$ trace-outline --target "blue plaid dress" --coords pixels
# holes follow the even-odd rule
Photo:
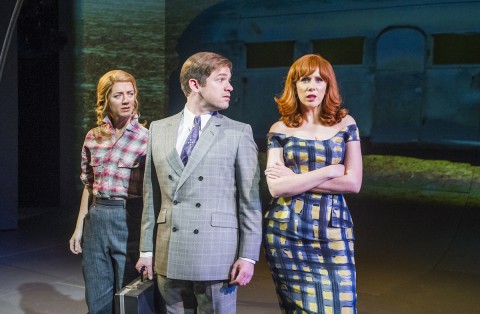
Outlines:
[[[263,244],[267,261],[273,277],[281,309],[285,313],[328,313],[337,314],[356,313],[356,284],[355,275],[353,223],[346,203],[342,194],[324,194],[305,192],[296,196],[273,198],[265,215]],[[342,129],[329,140],[310,140],[294,137],[287,137],[281,133],[268,133],[268,148],[283,147],[284,163],[296,173],[303,173],[329,165],[343,163],[344,159],[346,142],[360,140],[357,126],[353,124]]]

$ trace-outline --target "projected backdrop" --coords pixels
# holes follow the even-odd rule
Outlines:
[[[164,70],[164,24],[165,1],[151,0],[136,1],[132,0],[106,0],[102,1],[88,0],[82,0],[77,2],[75,13],[76,27],[76,99],[78,103],[77,122],[81,126],[78,137],[82,138],[91,127],[95,126],[95,117],[93,110],[96,98],[96,87],[99,77],[109,70],[116,69],[122,69],[136,76],[139,93],[141,120],[151,121],[162,117],[165,109],[165,88],[163,84]]]

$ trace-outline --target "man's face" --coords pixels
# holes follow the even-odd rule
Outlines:
[[[203,100],[203,106],[206,110],[211,111],[216,111],[226,109],[229,107],[230,96],[233,89],[232,85],[230,83],[231,76],[231,72],[229,68],[225,66],[214,70],[206,80],[205,84],[199,86],[199,93]]]

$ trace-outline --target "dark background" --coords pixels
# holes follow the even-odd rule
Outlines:
[[[477,55],[480,30],[477,15],[480,1],[312,1],[211,1],[201,0],[155,1],[114,0],[96,1],[25,0],[16,24],[0,83],[2,118],[0,125],[0,231],[0,270],[7,280],[3,296],[20,280],[13,274],[26,270],[31,259],[35,273],[44,263],[56,282],[64,279],[71,285],[81,285],[79,257],[67,253],[66,244],[75,224],[82,186],[78,176],[81,144],[87,130],[94,126],[95,87],[99,76],[113,68],[122,68],[136,75],[139,88],[142,118],[150,122],[182,109],[184,98],[178,91],[178,67],[192,52],[209,49],[222,53],[234,60],[233,84],[236,92],[227,115],[252,124],[260,151],[261,166],[265,164],[264,131],[278,117],[272,97],[280,91],[289,63],[304,53],[319,51],[329,54],[343,92],[345,104],[359,124],[364,158],[364,179],[361,194],[346,196],[355,223],[360,308],[362,313],[473,313],[477,310],[476,297],[480,291],[478,265],[480,258],[478,251],[480,214],[480,63]],[[0,38],[4,39],[16,1],[0,1]],[[421,70],[388,63],[392,56],[414,56],[409,65],[421,65]],[[421,56],[414,50],[409,33],[425,41]],[[23,291],[24,301],[41,299],[42,295]],[[266,203],[270,197],[262,180],[262,196]],[[51,270],[49,265],[64,266],[68,271]],[[35,252],[48,248],[37,255],[24,255],[23,250]],[[84,301],[75,301],[80,312],[84,311]],[[260,297],[269,287],[251,293]],[[76,277],[68,277],[72,269],[77,270]],[[28,271],[21,279],[32,278]],[[272,283],[264,271],[265,282]],[[17,265],[23,269],[10,270]]]

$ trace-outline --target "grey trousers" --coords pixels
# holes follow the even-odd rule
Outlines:
[[[115,292],[119,290],[139,275],[134,266],[139,256],[139,243],[142,208],[142,199],[124,200],[111,200],[95,199],[90,207],[84,223],[83,242],[83,272],[85,283],[85,290],[87,306],[90,314],[112,314],[114,309],[113,305]]]
[[[164,276],[158,275],[157,281],[160,292],[166,304],[166,313],[171,314],[236,314],[237,286],[228,286],[228,281],[190,281],[170,279]]]

